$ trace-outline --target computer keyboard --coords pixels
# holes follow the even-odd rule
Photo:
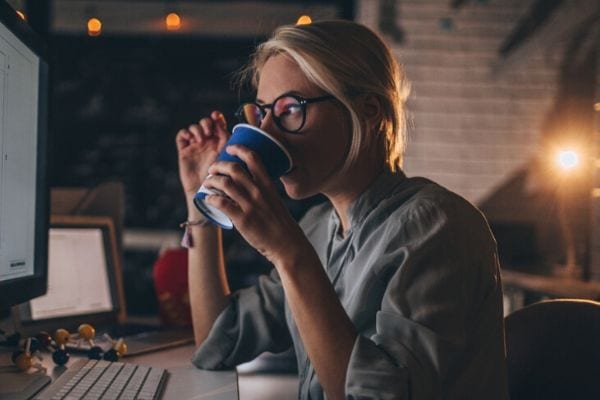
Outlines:
[[[61,376],[39,395],[34,400],[73,400],[77,399],[94,400],[152,400],[159,399],[168,374],[165,369],[125,363],[90,360],[81,359],[69,366],[67,370]]]

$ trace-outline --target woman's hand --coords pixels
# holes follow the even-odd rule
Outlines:
[[[224,192],[226,196],[218,195],[211,195],[207,197],[206,202],[222,211],[232,220],[234,225],[249,244],[277,266],[279,261],[288,257],[293,257],[302,244],[309,244],[301,229],[289,213],[279,194],[275,185],[269,178],[262,162],[256,153],[241,145],[227,146],[226,150],[229,154],[239,157],[247,166],[247,171],[240,163],[228,162],[217,162],[210,166],[208,171],[210,176],[205,182],[205,186]]]
[[[176,136],[176,142],[178,154],[179,172],[180,178],[184,191],[188,197],[194,195],[207,175],[209,166],[213,163],[229,137],[226,121],[222,113],[217,111],[213,111],[210,116],[202,119],[196,124],[192,124],[186,129],[180,129]]]

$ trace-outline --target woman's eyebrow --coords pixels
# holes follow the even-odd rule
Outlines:
[[[305,95],[299,91],[295,90],[289,90],[278,95],[275,99],[279,98],[279,97],[287,95],[295,95],[303,97],[305,97]],[[255,102],[258,104],[262,105],[265,104],[265,101],[261,100],[263,99],[255,98]]]

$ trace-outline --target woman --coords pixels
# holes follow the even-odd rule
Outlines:
[[[244,76],[251,79],[257,93],[255,102],[242,106],[242,115],[283,143],[292,156],[294,168],[280,179],[290,198],[301,199],[322,192],[330,201],[309,211],[299,225],[291,218],[259,159],[245,147],[231,146],[226,150],[246,162],[248,171],[233,163],[213,161],[228,138],[226,122],[218,111],[177,133],[180,173],[189,208],[188,228],[194,243],[189,252],[189,286],[197,348],[192,362],[200,368],[230,368],[265,351],[278,352],[294,345],[300,377],[300,399],[384,398],[409,399],[507,399],[503,333],[502,296],[495,243],[482,214],[462,198],[423,178],[407,178],[400,169],[405,131],[405,102],[408,90],[403,74],[387,47],[374,33],[357,23],[326,20],[308,25],[278,28],[271,39],[258,47]],[[227,286],[220,230],[206,223],[190,200],[207,175],[206,186],[225,192],[226,196],[210,195],[206,201],[228,215],[242,236],[274,265],[273,274],[261,278],[256,286],[231,294]]]

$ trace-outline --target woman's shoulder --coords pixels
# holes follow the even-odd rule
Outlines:
[[[431,180],[421,177],[406,178],[390,182],[391,187],[363,204],[356,216],[360,227],[360,236],[367,235],[385,230],[389,234],[396,229],[403,230],[408,227],[416,225],[422,229],[426,229],[443,224],[448,224],[461,226],[479,224],[483,227],[487,227],[487,222],[481,211],[477,207],[460,195]],[[328,200],[309,209],[300,221],[300,225],[306,234],[320,236],[320,232],[326,232],[335,217],[332,205]]]
[[[478,225],[482,227],[487,227],[487,222],[479,209],[465,198],[435,182],[421,177],[410,177],[388,198],[380,203],[378,213],[382,218],[381,223],[395,226],[401,230],[408,228],[420,230],[426,230],[443,225],[451,225],[464,227]]]

